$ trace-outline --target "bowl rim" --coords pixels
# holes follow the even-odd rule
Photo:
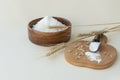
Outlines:
[[[53,15],[53,18],[58,19],[56,20],[60,19],[65,21],[69,23],[67,24],[69,25],[68,28],[65,29],[61,31],[53,32],[45,32],[39,31],[32,29],[33,25],[31,25],[32,23],[36,21],[36,23],[42,19],[43,19],[43,17],[34,19],[28,23],[28,30],[35,32],[39,34],[42,33],[49,34],[60,33],[65,31],[71,28],[72,25],[70,21],[64,18],[60,17],[54,17]],[[65,25],[68,26],[66,24],[63,25]],[[60,22],[63,24],[61,21]]]

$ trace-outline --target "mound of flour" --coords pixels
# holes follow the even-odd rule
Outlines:
[[[47,16],[45,17],[38,22],[37,23],[36,25],[33,25],[33,29],[41,32],[56,32],[61,31],[67,29],[65,28],[49,28],[49,26],[66,26],[54,18],[50,16]]]

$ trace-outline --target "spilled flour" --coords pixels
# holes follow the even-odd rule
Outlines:
[[[94,53],[90,52],[86,52],[85,55],[87,56],[90,61],[97,61],[99,63],[102,61],[101,56],[99,52]]]

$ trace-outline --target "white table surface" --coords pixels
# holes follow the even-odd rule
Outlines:
[[[119,22],[120,20],[120,8],[119,10],[120,4],[119,6],[120,1],[118,0],[51,0],[11,0],[0,0],[0,8],[1,12],[0,17],[0,66],[0,80],[119,80],[120,78],[120,36],[120,32],[113,32],[106,34],[108,37],[109,42],[108,43],[112,45],[117,49],[118,53],[118,57],[115,63],[112,67],[102,70],[97,70],[81,67],[77,67],[70,64],[66,62],[65,58],[64,60],[63,50],[59,51],[56,55],[48,58],[42,57],[40,56],[45,55],[49,48],[36,45],[30,42],[28,38],[27,25],[30,20],[40,17],[48,15],[51,15],[64,17],[68,19],[72,22],[73,25],[84,24],[93,24],[102,23],[115,22]],[[107,26],[78,26],[80,27],[73,26],[72,31],[72,39],[75,38],[76,34],[96,30],[98,30],[111,27],[116,25],[111,25]],[[46,4],[47,2],[47,6],[45,6]]]

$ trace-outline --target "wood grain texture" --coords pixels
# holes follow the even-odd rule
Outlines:
[[[115,48],[110,45],[106,44],[101,45],[99,50],[101,57],[102,61],[99,63],[95,61],[90,61],[86,55],[85,56],[85,52],[89,51],[89,42],[87,41],[76,41],[74,42],[73,42],[66,47],[64,53],[65,58],[68,63],[69,61],[69,63],[74,65],[83,67],[87,67],[95,69],[104,69],[110,67],[115,61],[117,57],[117,52]]]
[[[57,44],[62,42],[66,42],[69,41],[69,40],[71,36],[71,22],[66,19],[59,17],[53,17],[56,19],[67,26],[70,26],[68,28],[62,31],[56,32],[43,32],[37,31],[32,29],[33,25],[34,25],[43,18],[39,18],[31,21],[28,25],[28,30],[29,40],[34,43],[40,45],[45,46],[49,46]]]

